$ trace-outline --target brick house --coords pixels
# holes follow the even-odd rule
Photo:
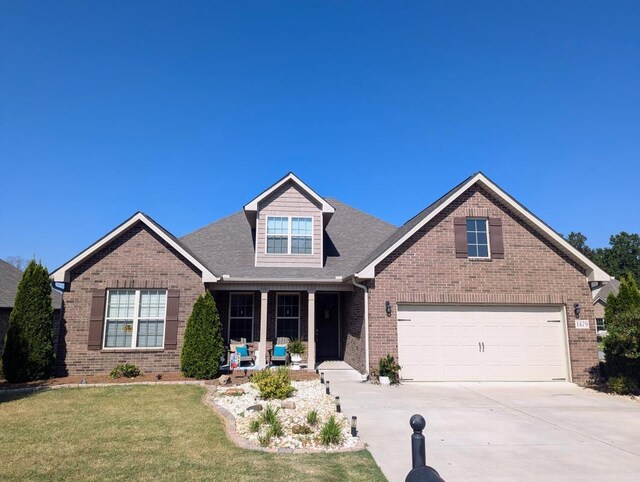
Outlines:
[[[62,322],[59,329],[58,373],[80,374],[104,372],[124,361],[137,364],[144,371],[177,371],[184,327],[195,299],[206,289],[213,294],[220,313],[225,341],[244,338],[255,351],[257,366],[269,364],[269,350],[277,337],[301,338],[307,346],[305,363],[311,370],[319,361],[341,359],[364,374],[376,366],[379,359],[388,353],[398,357],[405,380],[572,380],[579,383],[586,381],[589,368],[598,362],[591,291],[611,278],[482,173],[473,175],[398,228],[333,199],[323,198],[291,172],[244,206],[242,210],[178,239],[144,213],[139,212],[52,273],[52,280],[64,287]]]

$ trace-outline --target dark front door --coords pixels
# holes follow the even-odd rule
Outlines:
[[[316,292],[316,307],[315,320],[317,332],[316,347],[316,357],[318,361],[327,360],[334,360],[339,359],[340,354],[339,347],[340,320],[340,312],[339,293],[322,293]]]

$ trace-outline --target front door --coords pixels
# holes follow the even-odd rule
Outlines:
[[[340,306],[338,293],[322,293],[316,292],[316,307],[315,320],[317,332],[316,345],[316,356],[318,361],[339,359],[340,354],[339,345],[340,321]]]

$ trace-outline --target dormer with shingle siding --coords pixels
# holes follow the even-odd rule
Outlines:
[[[313,267],[322,268],[324,259],[323,246],[324,227],[335,210],[329,203],[310,189],[291,172],[244,207],[245,213],[255,233],[255,267]]]

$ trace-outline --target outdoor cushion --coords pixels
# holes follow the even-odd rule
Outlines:
[[[284,345],[276,345],[274,348],[273,352],[273,356],[279,357],[283,357],[286,356],[286,346]]]
[[[247,356],[249,355],[247,346],[246,345],[236,346],[236,352],[237,352],[239,356]]]

